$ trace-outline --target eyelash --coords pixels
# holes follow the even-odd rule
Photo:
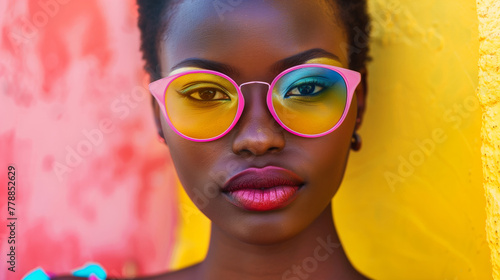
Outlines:
[[[196,101],[203,102],[219,101],[223,100],[227,100],[228,99],[224,99],[204,100],[195,98],[190,95],[192,95],[198,92],[198,93],[204,90],[210,89],[214,90],[223,94],[230,100],[231,100],[230,95],[229,95],[222,89],[223,87],[219,85],[212,82],[209,82],[202,81],[198,82],[194,82],[186,85],[182,87],[182,89],[177,92],[186,98],[189,98]],[[196,86],[204,83],[212,85],[214,85],[213,87],[207,86]],[[190,88],[192,87],[195,86],[195,88],[191,89]]]
[[[288,98],[292,96],[297,96],[295,95],[288,95],[288,93],[294,89],[299,87],[300,86],[308,84],[314,84],[315,86],[319,86],[323,88],[320,92],[314,94],[313,96],[318,94],[322,92],[325,88],[327,88],[331,86],[331,84],[327,84],[327,83],[316,78],[306,78],[306,80],[304,81],[300,81],[300,82],[296,84],[292,84],[290,87],[289,86],[285,92],[284,98]],[[313,80],[308,80],[311,79]]]
[[[222,90],[215,88],[206,87],[202,87],[202,88],[195,89],[185,93],[183,94],[188,98],[190,98],[197,101],[206,101],[208,102],[213,101],[230,100],[230,98],[228,94],[227,94]],[[205,90],[212,90],[216,92],[217,93],[218,92],[226,96],[228,98],[224,99],[217,99],[205,100],[192,97],[194,94],[198,93],[198,95],[201,95],[199,94]]]

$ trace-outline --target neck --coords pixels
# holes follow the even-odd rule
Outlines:
[[[210,244],[206,259],[199,267],[199,278],[208,280],[217,279],[288,279],[292,280],[305,279],[336,279],[335,275],[339,275],[339,279],[346,275],[353,275],[355,271],[348,260],[340,243],[333,221],[330,204],[311,225],[300,233],[290,239],[269,245],[259,245],[246,243],[227,235],[223,230],[212,224]]]

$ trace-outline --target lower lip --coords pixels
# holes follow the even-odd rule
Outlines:
[[[227,193],[232,199],[229,200],[237,206],[252,211],[268,211],[282,208],[286,206],[296,198],[296,193],[299,187],[297,186],[277,186],[272,188],[260,189],[244,189],[233,191]]]

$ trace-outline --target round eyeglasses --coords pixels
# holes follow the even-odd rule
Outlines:
[[[342,124],[349,110],[355,89],[360,82],[361,76],[358,72],[343,68],[321,64],[303,64],[289,68],[277,75],[270,84],[260,81],[252,81],[243,83],[239,85],[230,77],[222,73],[209,70],[195,70],[179,73],[157,80],[149,85],[150,92],[157,100],[169,126],[179,135],[191,141],[204,142],[219,139],[229,132],[237,123],[245,107],[245,102],[242,92],[242,87],[251,84],[264,84],[268,86],[266,100],[268,108],[273,117],[285,130],[296,135],[310,138],[323,136],[332,132]]]

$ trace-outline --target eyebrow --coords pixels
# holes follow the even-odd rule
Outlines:
[[[303,64],[309,60],[316,58],[326,57],[334,59],[340,62],[339,57],[323,49],[319,48],[313,48],[305,51],[283,59],[273,64],[271,69],[275,72],[280,72],[291,67],[298,65]],[[171,68],[171,72],[172,71],[179,68],[186,67],[195,67],[220,72],[230,76],[231,75],[237,75],[238,71],[234,68],[226,64],[204,59],[196,58],[189,58],[182,61]]]
[[[281,60],[273,64],[272,69],[276,72],[280,72],[291,67],[305,63],[309,60],[316,58],[324,58],[322,57],[330,58],[336,60],[340,62],[340,58],[332,53],[320,48],[314,48],[297,54],[287,58]]]
[[[232,67],[226,64],[221,63],[209,60],[197,58],[189,58],[187,59],[182,61],[171,68],[171,72],[172,71],[179,68],[186,67],[193,67],[211,70],[223,73],[227,75],[234,75],[238,73],[238,71]]]

